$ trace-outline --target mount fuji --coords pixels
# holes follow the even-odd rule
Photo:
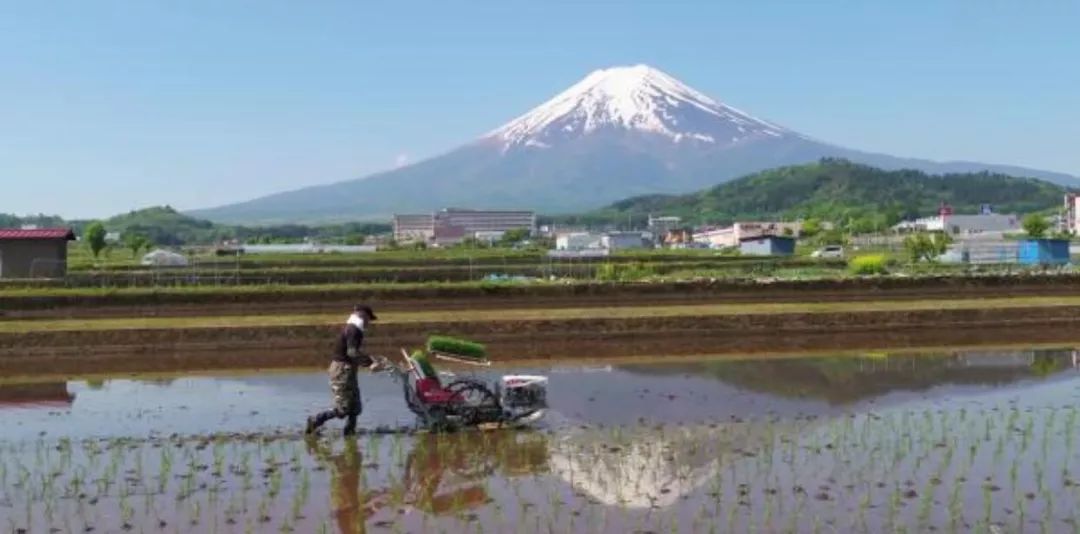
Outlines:
[[[1074,187],[1078,179],[1064,174],[1015,167],[964,162],[937,162],[862,152],[819,141],[716,101],[657,69],[643,65],[598,70],[531,111],[453,151],[400,168],[352,180],[275,194],[245,202],[197,211],[191,214],[221,222],[279,222],[385,218],[394,213],[435,210],[444,207],[523,208],[551,214],[567,213],[596,208],[627,197],[658,193],[684,193],[708,187],[740,176],[770,168],[836,157],[887,169],[910,168],[932,173],[987,171],[1037,178]]]

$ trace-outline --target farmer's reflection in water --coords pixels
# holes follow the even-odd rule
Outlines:
[[[307,447],[310,454],[318,458],[321,463],[327,464],[331,472],[330,488],[331,502],[331,511],[340,532],[347,533],[356,533],[365,532],[365,523],[367,518],[374,514],[377,509],[367,505],[367,498],[361,503],[360,486],[362,459],[357,442],[353,439],[346,439],[343,450],[337,454],[333,454],[330,443],[320,442],[313,436],[306,439]]]
[[[335,454],[330,443],[313,437],[307,440],[308,451],[331,470],[331,513],[341,533],[364,532],[367,521],[382,510],[387,521],[392,521],[401,513],[409,508],[431,516],[456,514],[483,506],[493,500],[487,489],[487,479],[497,477],[507,478],[547,472],[549,451],[546,437],[540,433],[503,431],[470,431],[452,434],[425,434],[406,439],[411,448],[402,465],[396,465],[390,471],[401,474],[388,484],[378,483],[379,487],[368,488],[362,472],[365,468],[360,449],[373,438],[347,439],[342,451]]]

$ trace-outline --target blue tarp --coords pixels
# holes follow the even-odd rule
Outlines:
[[[1018,259],[1021,264],[1034,265],[1061,265],[1068,264],[1070,260],[1069,241],[1062,239],[1029,239],[1020,242],[1018,254]]]

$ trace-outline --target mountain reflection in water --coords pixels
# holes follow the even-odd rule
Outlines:
[[[932,354],[874,354],[822,357],[797,357],[777,359],[720,360],[680,364],[656,365],[644,364],[619,367],[629,372],[656,375],[686,374],[715,379],[747,390],[790,398],[809,398],[825,400],[831,404],[842,405],[882,396],[895,391],[924,391],[941,386],[1003,386],[1027,380],[1049,377],[1080,366],[1080,351],[1072,349],[1051,350],[993,351],[976,352],[972,351]]]

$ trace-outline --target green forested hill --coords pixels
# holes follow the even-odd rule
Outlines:
[[[361,243],[366,236],[390,231],[390,225],[383,223],[348,223],[321,226],[285,225],[254,227],[223,225],[192,217],[167,206],[156,206],[114,216],[102,221],[107,231],[122,234],[135,234],[145,237],[151,244],[166,246],[213,244],[225,239],[238,239],[257,242],[298,242],[306,238],[313,238],[326,243],[340,242],[349,243]],[[0,228],[15,227],[25,224],[35,224],[41,226],[67,226],[73,228],[80,236],[84,227],[91,221],[79,220],[66,221],[60,217],[39,215],[28,217],[0,214]]]
[[[147,208],[116,216],[104,221],[105,227],[111,231],[140,234],[149,238],[151,242],[160,245],[208,244],[224,239],[237,239],[267,242],[284,242],[297,241],[309,237],[329,242],[339,241],[348,242],[362,242],[364,236],[389,230],[389,225],[374,223],[350,223],[312,227],[303,225],[281,225],[262,227],[250,227],[223,225],[181,213],[168,206]]]
[[[614,204],[595,215],[612,217],[649,214],[679,215],[689,222],[704,223],[726,223],[735,220],[811,217],[835,221],[863,220],[876,226],[909,217],[935,214],[942,201],[951,205],[957,213],[975,213],[984,202],[1000,213],[1021,213],[1046,210],[1059,206],[1066,191],[1063,187],[1039,180],[984,173],[933,175],[911,170],[887,171],[838,159],[825,159],[816,163],[778,168],[750,175],[695,193],[684,195],[656,195],[631,198]]]

